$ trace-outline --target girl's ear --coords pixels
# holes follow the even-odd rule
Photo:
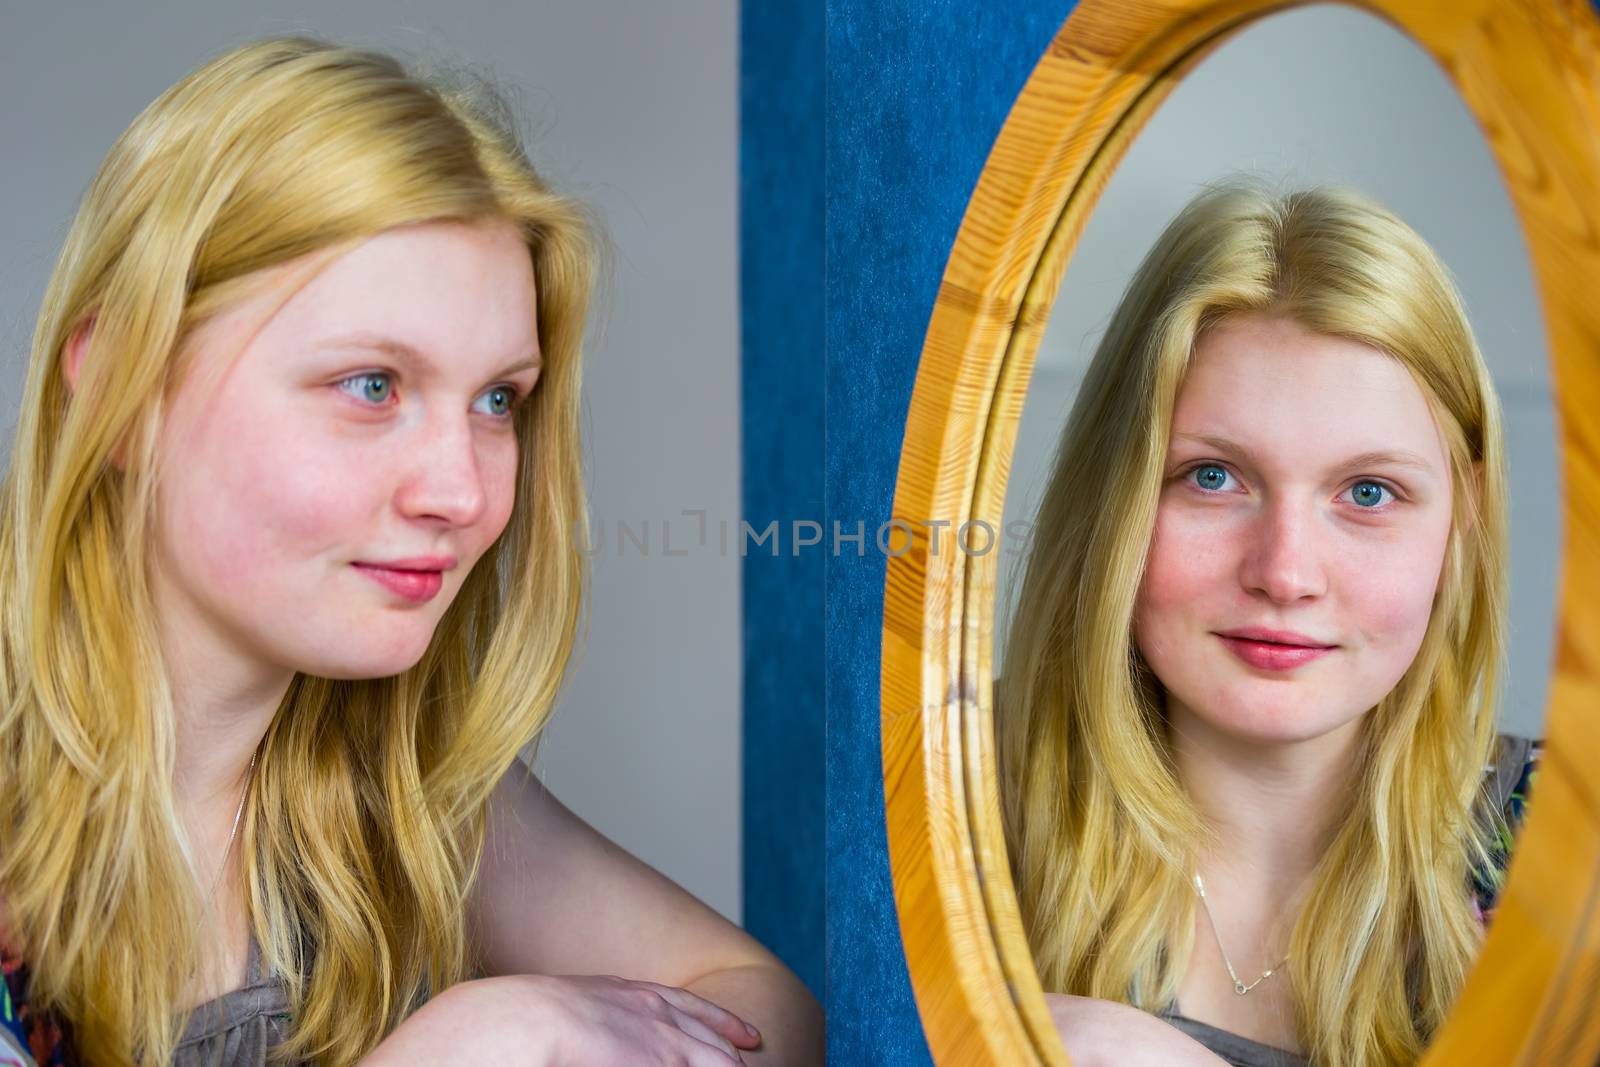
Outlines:
[[[86,351],[92,337],[96,321],[95,317],[91,317],[73,330],[64,347],[62,368],[69,390],[75,393]],[[110,460],[113,466],[119,470],[126,470],[125,446],[120,441],[113,451]]]
[[[91,317],[72,331],[64,348],[63,371],[69,389],[75,393],[83,358],[92,335],[96,320]]]

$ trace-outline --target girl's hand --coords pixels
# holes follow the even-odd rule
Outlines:
[[[1046,993],[1045,998],[1057,1030],[1075,1067],[1227,1067],[1226,1061],[1189,1036],[1155,1016],[1129,1005],[1074,995]]]
[[[613,1065],[712,1067],[736,1067],[742,1063],[737,1050],[757,1048],[761,1037],[740,1018],[683,989],[614,977],[511,975],[466,982],[453,986],[418,1009],[361,1061],[363,1067],[390,1067],[394,1065],[492,1064],[513,1067],[609,1067]]]

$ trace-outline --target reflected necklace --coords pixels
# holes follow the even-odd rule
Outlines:
[[[213,902],[227,865],[235,839],[245,803],[253,776],[257,753],[253,752],[246,778],[223,857],[221,867],[211,889],[208,903]]]
[[[1247,985],[1238,977],[1222,945],[1220,935],[1207,901],[1204,887],[1200,875],[1196,872],[1192,881],[1204,907],[1228,972],[1234,983],[1234,993],[1242,997],[1289,961],[1287,955],[1276,967],[1267,969],[1253,982]]]

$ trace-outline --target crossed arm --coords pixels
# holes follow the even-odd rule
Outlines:
[[[468,931],[487,975],[609,975],[688,990],[753,1024],[761,1034],[759,1048],[739,1050],[746,1063],[788,1067],[823,1063],[822,1013],[814,998],[788,969],[755,940],[657,872],[600,835],[552,796],[519,758],[491,796],[488,832],[480,872],[468,902]]]

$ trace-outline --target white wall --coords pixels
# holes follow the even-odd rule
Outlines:
[[[1087,223],[1042,342],[1018,436],[1004,522],[1030,520],[1042,492],[1052,451],[1080,380],[1126,284],[1161,230],[1204,183],[1243,170],[1292,188],[1328,181],[1350,184],[1377,198],[1430,242],[1454,274],[1504,405],[1511,478],[1512,575],[1512,643],[1503,729],[1540,735],[1552,652],[1560,545],[1560,484],[1547,350],[1528,257],[1514,211],[1487,144],[1447,77],[1421,49],[1385,22],[1352,8],[1321,4],[1267,17],[1223,44],[1182,81],[1135,140]],[[1001,558],[1003,589],[1014,589],[1015,553]]]
[[[531,155],[553,181],[597,208],[614,243],[613,283],[601,307],[587,367],[587,446],[593,517],[614,535],[616,521],[651,520],[650,556],[617,557],[613,538],[596,559],[587,646],[536,763],[555,792],[604,832],[737,921],[739,914],[739,559],[705,551],[668,559],[660,552],[661,520],[693,507],[730,520],[738,517],[736,217],[737,165],[737,0],[518,0],[413,0],[409,2],[265,0],[246,5],[182,0],[149,0],[138,4],[7,4],[0,22],[0,407],[8,450],[38,301],[78,200],[107,148],[140,109],[189,70],[227,47],[273,33],[298,32],[480,66],[507,87],[532,136]],[[675,549],[687,526],[673,527]]]

